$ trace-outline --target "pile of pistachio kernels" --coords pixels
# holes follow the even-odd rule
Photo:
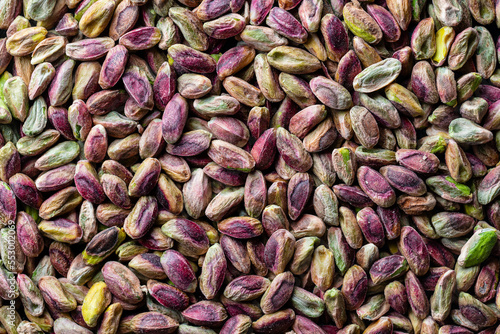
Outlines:
[[[500,75],[500,1],[486,0],[277,0],[0,0],[0,289],[0,334],[166,334],[243,334],[248,333],[333,334],[500,334]]]

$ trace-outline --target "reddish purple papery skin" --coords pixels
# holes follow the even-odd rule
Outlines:
[[[436,285],[438,281],[442,274],[443,274],[449,270],[449,268],[443,267],[432,267],[426,275],[420,278],[420,281],[425,291],[434,291]]]
[[[408,300],[405,287],[402,283],[398,282],[395,284],[400,283],[396,286],[399,287],[388,293],[386,288],[384,292],[387,301],[393,309],[397,312],[401,314],[405,314],[408,309]],[[391,316],[393,312],[389,313]]]
[[[7,38],[4,39],[0,40],[0,72],[2,72],[3,73],[10,63],[12,59],[12,55],[9,54],[6,49],[6,44]]]
[[[383,226],[376,212],[370,207],[366,207],[359,211],[357,215],[357,220],[360,227],[364,236],[367,241],[374,244],[378,247],[382,247],[385,243],[385,235]]]
[[[338,328],[336,326],[332,325],[325,325],[321,326],[321,328],[325,333],[326,334],[336,334],[338,332]]]
[[[169,48],[168,52],[170,56],[174,59],[174,63],[191,72],[203,74],[210,73],[214,72],[216,68],[216,63],[213,58],[206,54],[189,47],[179,44],[177,44]]]
[[[268,15],[270,11],[273,7],[274,1],[272,0],[252,0],[250,6],[250,22],[254,25],[260,25],[265,19]]]
[[[264,294],[269,286],[270,282],[267,278],[261,276],[255,275],[245,275],[234,279],[227,285],[224,291],[224,295],[234,300],[239,301],[248,301],[257,299]]]
[[[346,305],[346,309],[351,310],[355,310],[361,306],[366,296],[368,289],[368,278],[364,270],[358,265],[354,265],[349,269],[344,277],[344,283],[341,291],[344,297]]]
[[[287,196],[288,200],[288,213],[291,219],[294,220],[298,219],[304,210],[306,205],[311,197],[314,189],[312,179],[308,173],[296,173],[291,179],[288,186]]]
[[[200,20],[209,21],[219,17],[231,11],[231,0],[219,0],[215,1],[202,1],[200,5],[196,9],[196,14]]]
[[[118,162],[113,160],[105,160],[101,166],[101,170],[107,173],[113,174],[116,175],[126,182],[126,184],[129,184],[133,177],[133,174],[124,166]]]
[[[472,305],[461,305],[460,307],[460,311],[465,318],[473,323],[483,326],[484,326],[487,320],[484,314],[476,307]]]
[[[485,303],[489,301],[495,297],[496,293],[496,288],[495,288],[498,284],[499,279],[500,265],[498,259],[492,259],[482,268],[476,280],[474,292],[479,301]]]
[[[55,75],[50,84],[48,88],[48,93],[49,101],[51,106],[59,106],[63,105],[67,102],[70,97],[70,93],[67,89],[68,83],[72,81],[73,77],[72,73],[76,63],[73,59],[68,59],[57,68]]]
[[[138,240],[140,244],[150,250],[160,251],[164,251],[172,248],[173,240],[169,238],[161,232],[161,227],[153,227],[144,237]]]
[[[233,266],[239,271],[246,274],[250,273],[252,267],[250,258],[244,241],[233,238],[227,235],[223,235],[220,239],[220,244],[224,253],[226,257]]]
[[[429,307],[430,309],[429,301],[424,289],[419,280],[413,271],[408,271],[406,275],[405,282],[408,299],[411,308],[417,317],[421,319],[426,317],[429,313]]]
[[[265,208],[262,214],[261,220],[265,231],[268,236],[270,236],[279,229],[285,228],[289,228],[289,223],[285,213],[281,207],[276,205],[270,205]]]
[[[256,237],[262,234],[263,228],[259,220],[249,217],[232,217],[224,220],[218,223],[218,228],[220,232],[228,235],[234,238],[241,239],[247,239]]]
[[[444,225],[445,228],[453,231],[453,237],[459,237],[463,236],[467,234],[472,230],[476,223],[476,220],[472,217],[466,214],[458,212],[440,212],[432,216],[432,223],[435,224]],[[446,237],[447,235],[446,231],[442,232],[437,233],[443,237]]]
[[[269,129],[270,121],[270,114],[268,108],[253,108],[250,112],[248,116],[247,123],[248,129],[253,138],[259,138],[265,131]]]
[[[158,43],[161,37],[161,32],[158,28],[154,27],[141,27],[130,31],[126,33],[120,37],[119,43],[124,46],[131,50],[141,50],[148,49],[152,47]]]
[[[178,326],[178,322],[172,318],[168,316],[158,312],[151,311],[151,312],[140,313],[132,317],[130,321],[131,325],[135,332],[140,333],[145,333],[168,334],[173,333],[177,330]],[[125,316],[124,319],[128,319]]]
[[[105,281],[110,291],[114,296],[127,303],[134,304],[140,303],[144,297],[140,287],[140,281],[130,269],[119,262],[113,261],[108,261],[101,269]]]
[[[417,96],[419,100],[429,104],[435,104],[439,102],[439,97],[436,84],[436,77],[434,71],[432,67],[428,62],[424,61],[419,61],[413,68],[412,73],[410,81],[412,92]]]
[[[397,206],[393,206],[389,208],[385,208],[378,206],[376,211],[379,216],[381,221],[385,228],[386,236],[390,241],[396,238],[400,235],[401,223],[401,212]]]
[[[243,68],[247,65],[252,62],[255,55],[255,49],[249,46],[242,45],[230,49],[224,53],[222,55],[219,59],[216,66],[216,71],[219,79],[223,80],[226,77],[237,72],[239,70]]]
[[[138,239],[144,236],[150,229],[154,224],[156,218],[158,214],[158,205],[157,201],[154,197],[148,196],[139,197],[139,201],[135,205],[131,212],[127,217],[123,225],[126,233],[133,239]]]
[[[108,146],[108,138],[105,127],[101,125],[95,125],[90,131],[85,142],[84,149],[84,153],[86,158],[91,162],[96,163],[101,162],[105,159]]]
[[[407,267],[406,260],[403,256],[397,255],[391,255],[378,260],[372,265],[369,272],[370,276],[375,283],[380,283],[394,279],[405,274],[406,270],[401,270]]]
[[[398,166],[385,166],[380,169],[380,172],[390,184],[393,187],[397,189],[410,195],[416,196],[420,196],[425,194],[427,189],[425,183],[412,171],[404,167]]]
[[[399,248],[402,254],[407,260],[411,270],[416,274],[420,276],[424,274],[429,270],[430,262],[430,258],[429,253],[422,238],[418,232],[413,228],[409,226],[404,226],[401,230],[401,235],[399,244]]]
[[[173,144],[179,140],[183,132],[184,126],[187,120],[188,112],[188,105],[186,99],[179,94],[175,94],[169,101],[168,104],[166,104],[162,118],[162,131],[163,137],[167,143]]]
[[[500,177],[500,166],[497,166],[489,171],[479,184],[478,191],[489,191],[487,190],[494,186],[499,183]]]
[[[500,65],[500,39],[492,21],[500,21],[500,0],[449,0],[407,0],[0,0],[0,81],[0,298],[21,300],[17,318],[53,318],[53,332],[105,332],[116,324],[116,331],[143,334],[281,334],[475,334],[500,334],[500,306],[500,257]],[[17,274],[18,296],[7,296],[11,276]],[[5,260],[9,238],[14,241],[14,263]],[[380,69],[373,66],[388,58],[399,66]],[[100,305],[89,312],[90,295],[97,293]],[[0,301],[0,329],[15,330],[5,325]],[[23,322],[18,332],[29,332],[30,322]],[[475,233],[482,228],[491,235]]]
[[[396,195],[393,189],[380,173],[369,167],[365,166],[359,167],[357,172],[358,182],[360,186],[363,190],[371,199],[374,202],[378,205],[384,207],[390,207],[395,203],[396,199]]]
[[[309,84],[310,88],[314,94],[321,102],[327,106],[336,110],[342,110],[349,109],[353,104],[352,97],[348,90],[335,81],[323,76],[317,76],[310,80]]]
[[[360,61],[353,50],[349,50],[339,61],[337,71],[335,75],[337,82],[348,89],[351,93],[353,89],[353,81],[356,75],[358,75],[362,70],[362,66]]]
[[[105,37],[98,38],[92,38],[80,40],[80,41],[68,44],[66,48],[66,53],[69,57],[79,61],[91,61],[96,60],[102,57],[114,46],[114,42],[111,38]]]
[[[9,178],[9,184],[14,193],[19,200],[25,204],[35,208],[39,208],[43,202],[43,198],[41,194],[36,187],[35,182],[31,178],[24,174],[18,173]]]
[[[133,67],[126,70],[122,77],[122,81],[128,94],[143,108],[150,110],[154,107],[153,92],[151,84],[150,84],[146,75],[143,71],[136,67]]]
[[[165,283],[163,283],[153,280],[149,280],[147,284],[148,290],[152,297],[156,299],[160,304],[166,307],[179,311],[181,311],[187,308],[189,304],[189,297],[183,292],[177,288],[171,286]]]
[[[249,172],[253,170],[255,166],[255,162],[252,156],[245,150],[227,142],[218,139],[214,140],[210,143],[210,147],[207,153],[209,158],[210,158],[216,163],[227,169],[236,170],[244,172]]]
[[[61,190],[71,185],[74,181],[74,177],[76,168],[76,164],[70,164],[62,166],[44,172],[38,176],[35,182],[36,186],[39,191],[45,192],[56,191]]]
[[[252,320],[248,315],[240,314],[239,314],[228,319],[225,323],[220,332],[220,334],[224,334],[243,333],[248,330],[251,326],[252,324]]]
[[[253,323],[253,327],[256,332],[267,333],[274,333],[272,332],[280,333],[284,333],[293,325],[295,317],[295,312],[291,309],[285,309],[287,310],[282,310],[275,313],[264,316],[257,321]]]
[[[293,254],[290,250],[294,248],[295,244],[295,237],[288,231],[284,229],[280,229],[275,231],[268,240],[265,246],[264,256],[264,260],[267,266],[273,273],[278,274],[283,272],[287,264],[292,258]]]
[[[21,172],[21,159],[20,155],[13,144],[11,142],[9,152],[5,152],[2,157],[2,163],[3,173],[2,180],[7,181],[16,174]]]
[[[217,138],[223,140],[232,144],[239,147],[244,147],[248,142],[250,135],[250,133],[246,125],[240,120],[229,117],[216,117],[211,119],[208,123],[208,127],[211,133]]]
[[[289,127],[289,131],[300,139],[304,139],[305,136],[317,125],[327,117],[327,113],[326,108],[322,105],[314,105],[307,107],[295,114],[290,120]]]
[[[486,209],[486,214],[490,222],[498,229],[500,226],[500,202],[498,201],[494,201],[494,202],[487,206]]]
[[[129,97],[125,90],[102,90],[91,95],[86,101],[87,107],[90,113],[96,115],[103,115],[122,106],[128,99]]]
[[[177,76],[175,71],[171,68],[168,62],[164,62],[159,68],[153,85],[154,100],[157,108],[163,111],[166,107],[169,102],[175,94],[176,86],[176,80]]]
[[[209,241],[208,237],[203,229],[199,225],[192,221],[184,218],[174,218],[167,223],[172,224],[171,228],[173,236],[171,236],[174,240],[181,241],[191,244],[190,246],[198,248],[202,253],[208,249],[209,245]]]
[[[115,86],[117,84],[125,70],[128,59],[128,51],[123,45],[117,45],[109,50],[104,61],[102,65],[100,74],[99,79],[99,83],[102,89],[108,89]]]
[[[178,288],[184,291],[191,293],[195,291],[197,286],[197,279],[195,274],[189,262],[182,254],[175,250],[170,249],[165,251],[161,258],[161,262],[162,266],[166,273],[168,277],[174,284]]]
[[[44,242],[43,238],[39,232],[37,224],[31,216],[24,212],[20,212],[17,214],[16,225],[17,237],[19,241],[24,254],[30,257],[36,257],[40,255],[44,248]]]
[[[262,276],[266,276],[268,272],[268,269],[265,263],[264,258],[265,245],[261,241],[253,240],[248,240],[246,244],[248,254],[253,268],[255,273]]]
[[[474,177],[480,177],[486,175],[487,171],[487,167],[486,166],[479,158],[474,155],[470,153],[466,152],[466,156],[469,161],[471,165],[472,171]]]
[[[179,140],[172,144],[167,144],[166,151],[170,154],[179,156],[183,157],[187,157],[200,158],[197,156],[209,148],[212,135],[208,131],[202,130],[196,130],[192,131],[183,133]]]
[[[196,168],[203,168],[208,164],[214,161],[205,153],[201,154],[196,156],[186,156],[185,159],[190,165]]]
[[[74,178],[76,187],[78,191],[83,198],[88,200],[93,203],[98,204],[103,202],[106,197],[104,191],[100,182],[97,176],[97,173],[94,168],[89,162],[85,160],[80,160],[77,164]]]
[[[58,33],[63,36],[73,36],[77,34],[79,30],[78,25],[78,23],[70,13],[66,13],[61,19],[58,23],[54,30]]]
[[[108,174],[104,174],[101,178],[101,183],[104,191],[106,195],[110,200],[114,204],[124,209],[131,209],[132,205],[130,198],[127,192],[127,187],[125,182],[118,177],[114,175]]]
[[[73,260],[75,256],[73,254],[69,245],[64,243],[51,243],[49,250],[49,254],[51,262],[54,267],[58,273],[65,277],[67,276],[70,267]]]
[[[438,169],[440,161],[434,154],[427,152],[411,149],[401,149],[396,152],[396,159],[399,164],[417,173],[428,174],[435,173]]]
[[[240,10],[243,6],[245,3],[245,1],[243,0],[230,0],[230,5],[231,11],[232,13],[236,13],[240,11]]]
[[[349,51],[349,38],[347,32],[339,18],[332,14],[331,14],[324,17],[321,21],[321,32],[325,40],[325,44],[329,57],[332,61],[339,62],[344,55]]]
[[[244,184],[247,174],[238,171],[226,169],[216,164],[217,163],[209,162],[203,169],[204,173],[211,178],[229,186],[240,186]]]
[[[182,315],[190,322],[196,325],[201,326],[217,327],[222,325],[227,318],[227,314],[225,309],[221,303],[210,301],[205,300],[192,305],[182,312]]]
[[[283,128],[281,126],[277,131],[277,148],[281,156],[288,166],[295,170],[299,172],[305,172],[309,170],[312,166],[313,162],[311,157],[309,153],[305,149],[302,143],[298,137],[292,134]]]
[[[71,237],[71,240],[64,241],[70,244],[77,244],[81,239],[83,235],[83,232],[80,226],[76,223],[68,219],[64,218],[58,218],[48,221],[42,221],[47,225],[49,225],[52,230],[57,229],[60,234]]]
[[[455,259],[452,253],[447,249],[439,242],[435,240],[424,238],[425,243],[431,259],[431,263],[438,266],[442,266],[450,268],[454,268],[455,264]]]
[[[370,206],[374,204],[370,198],[358,187],[354,186],[348,186],[344,184],[340,184],[338,185],[334,185],[333,188],[335,195],[342,201],[346,202],[355,207],[359,207],[360,208]]]
[[[246,302],[245,303],[241,302],[236,302],[229,299],[221,295],[221,300],[228,314],[232,317],[240,314],[247,315],[254,321],[258,319],[262,316],[262,311],[259,306],[252,303]]]
[[[271,9],[266,20],[266,25],[272,28],[279,33],[285,36],[293,41],[297,43],[305,43],[307,39],[308,35],[307,31],[295,17],[287,11],[279,7],[275,7]]]
[[[241,33],[244,29],[246,25],[244,19],[241,15],[237,14],[230,14],[233,19],[225,20],[215,20],[211,22],[212,24],[207,31],[206,24],[211,24],[207,22],[204,26],[205,32],[212,38],[220,40],[224,40],[235,36]]]
[[[401,32],[400,28],[398,24],[392,15],[388,10],[381,6],[374,4],[367,4],[367,11],[375,20],[378,24],[384,34],[384,37],[387,42],[395,42],[399,40],[401,36]]]
[[[480,97],[484,99],[488,102],[490,106],[496,102],[500,100],[500,88],[490,85],[486,85],[482,84],[484,85],[479,85],[479,87],[475,90],[474,95],[478,97]],[[500,42],[496,44],[498,45],[498,49],[500,49]]]
[[[265,295],[261,300],[261,306],[262,310],[265,314],[269,314],[274,313],[281,309],[289,300],[293,293],[295,280],[294,275],[288,271],[277,275],[271,284]]]
[[[325,334],[325,331],[318,326],[314,321],[304,316],[296,315],[296,317],[294,323],[292,327],[296,334]]]
[[[455,325],[446,325],[440,328],[443,333],[450,334],[473,334],[473,332],[461,326]]]
[[[146,158],[141,164],[137,170],[134,176],[129,185],[128,192],[129,195],[135,197],[145,196],[152,192],[152,190],[156,187],[161,171],[161,165],[158,159],[152,158]]]

